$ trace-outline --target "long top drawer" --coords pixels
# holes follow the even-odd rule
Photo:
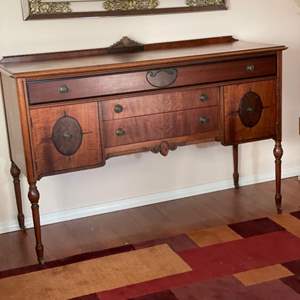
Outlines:
[[[28,98],[31,104],[42,103],[92,97],[127,93],[139,91],[150,90],[191,85],[256,77],[263,76],[270,76],[276,74],[276,56],[270,56],[237,60],[214,63],[198,64],[187,66],[166,68],[154,70],[123,73],[85,77],[61,79],[41,80],[27,81]]]

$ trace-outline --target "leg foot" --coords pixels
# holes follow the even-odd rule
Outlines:
[[[18,211],[18,221],[19,225],[22,230],[25,230],[24,216],[23,211],[22,204],[22,200],[20,184],[20,170],[14,162],[12,162],[10,172],[13,179],[15,194],[17,207]]]
[[[233,154],[234,170],[233,177],[235,189],[239,189],[240,185],[239,187],[239,180],[238,163],[238,145],[233,145]]]
[[[45,264],[44,257],[44,251],[43,247],[39,248],[36,247],[36,250],[38,262],[40,265],[44,265]]]
[[[40,219],[39,208],[39,204],[38,204],[40,196],[39,192],[36,186],[36,183],[31,183],[29,189],[28,197],[32,205],[32,211],[34,226],[36,241],[36,251],[38,262],[43,265],[44,259],[44,248],[42,243],[41,232]]]
[[[281,214],[282,212],[282,204],[281,185],[281,160],[283,155],[283,151],[281,143],[281,141],[276,141],[275,144],[274,151],[273,151],[275,158],[275,168],[276,186],[276,190],[275,201],[277,209],[278,214]]]

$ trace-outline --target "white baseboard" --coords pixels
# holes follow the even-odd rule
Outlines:
[[[103,203],[98,205],[67,210],[59,212],[41,215],[42,225],[46,225],[96,215],[132,208],[164,202],[197,195],[228,189],[233,187],[233,180],[225,180],[216,182],[200,185],[185,188],[171,191],[158,193],[142,196]],[[243,186],[274,180],[274,173],[272,173],[254,176],[244,177],[240,177],[240,185]],[[18,222],[8,224],[4,223],[0,224],[0,234],[19,230]],[[300,172],[300,167],[285,169],[282,177],[285,178],[299,176]],[[32,218],[26,218],[25,223],[27,228],[32,228],[33,226]]]

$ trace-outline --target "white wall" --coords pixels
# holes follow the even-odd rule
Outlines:
[[[219,35],[232,34],[239,39],[288,45],[289,49],[284,56],[283,125],[284,149],[283,169],[286,176],[300,174],[300,141],[298,133],[298,120],[300,109],[300,54],[300,9],[295,0],[230,0],[230,10],[226,11],[187,14],[129,17],[124,17],[31,21],[23,22],[19,0],[0,0],[0,56],[25,53],[101,47],[110,45],[125,35],[144,43],[171,40],[189,39]],[[42,221],[47,222],[54,221],[58,218],[81,216],[81,211],[77,209],[107,203],[119,206],[128,202],[118,200],[164,192],[177,191],[177,194],[159,194],[160,198],[154,197],[140,198],[146,202],[201,191],[203,187],[207,190],[227,186],[232,176],[232,163],[231,150],[216,143],[205,145],[184,147],[172,153],[166,158],[150,153],[140,154],[110,159],[104,168],[45,178],[40,183]],[[16,212],[11,181],[9,175],[9,160],[3,109],[0,104],[0,231],[15,229],[15,216]],[[265,141],[241,146],[241,176],[245,183],[273,177],[273,141]],[[30,216],[29,203],[25,200],[25,207],[26,216]],[[23,178],[24,195],[28,192],[26,182]],[[97,206],[86,212],[102,211]]]

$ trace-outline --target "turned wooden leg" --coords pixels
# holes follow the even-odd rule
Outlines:
[[[274,151],[273,151],[275,158],[275,163],[276,191],[275,199],[276,203],[277,210],[280,215],[282,212],[282,204],[281,185],[281,160],[283,155],[283,151],[281,143],[281,141],[276,141],[275,144]]]
[[[40,196],[39,192],[36,186],[36,183],[30,183],[28,197],[32,205],[32,211],[34,226],[36,241],[36,251],[38,260],[40,264],[44,264],[44,248],[42,243],[41,232],[40,219],[39,208],[39,204],[38,204]]]
[[[236,189],[239,189],[239,179],[238,162],[238,145],[233,145],[233,157],[234,167],[234,171],[233,175],[234,185]]]
[[[10,172],[13,179],[15,194],[17,207],[18,213],[18,221],[19,225],[22,230],[25,230],[24,217],[22,204],[22,200],[20,184],[20,170],[14,162],[12,162]]]

